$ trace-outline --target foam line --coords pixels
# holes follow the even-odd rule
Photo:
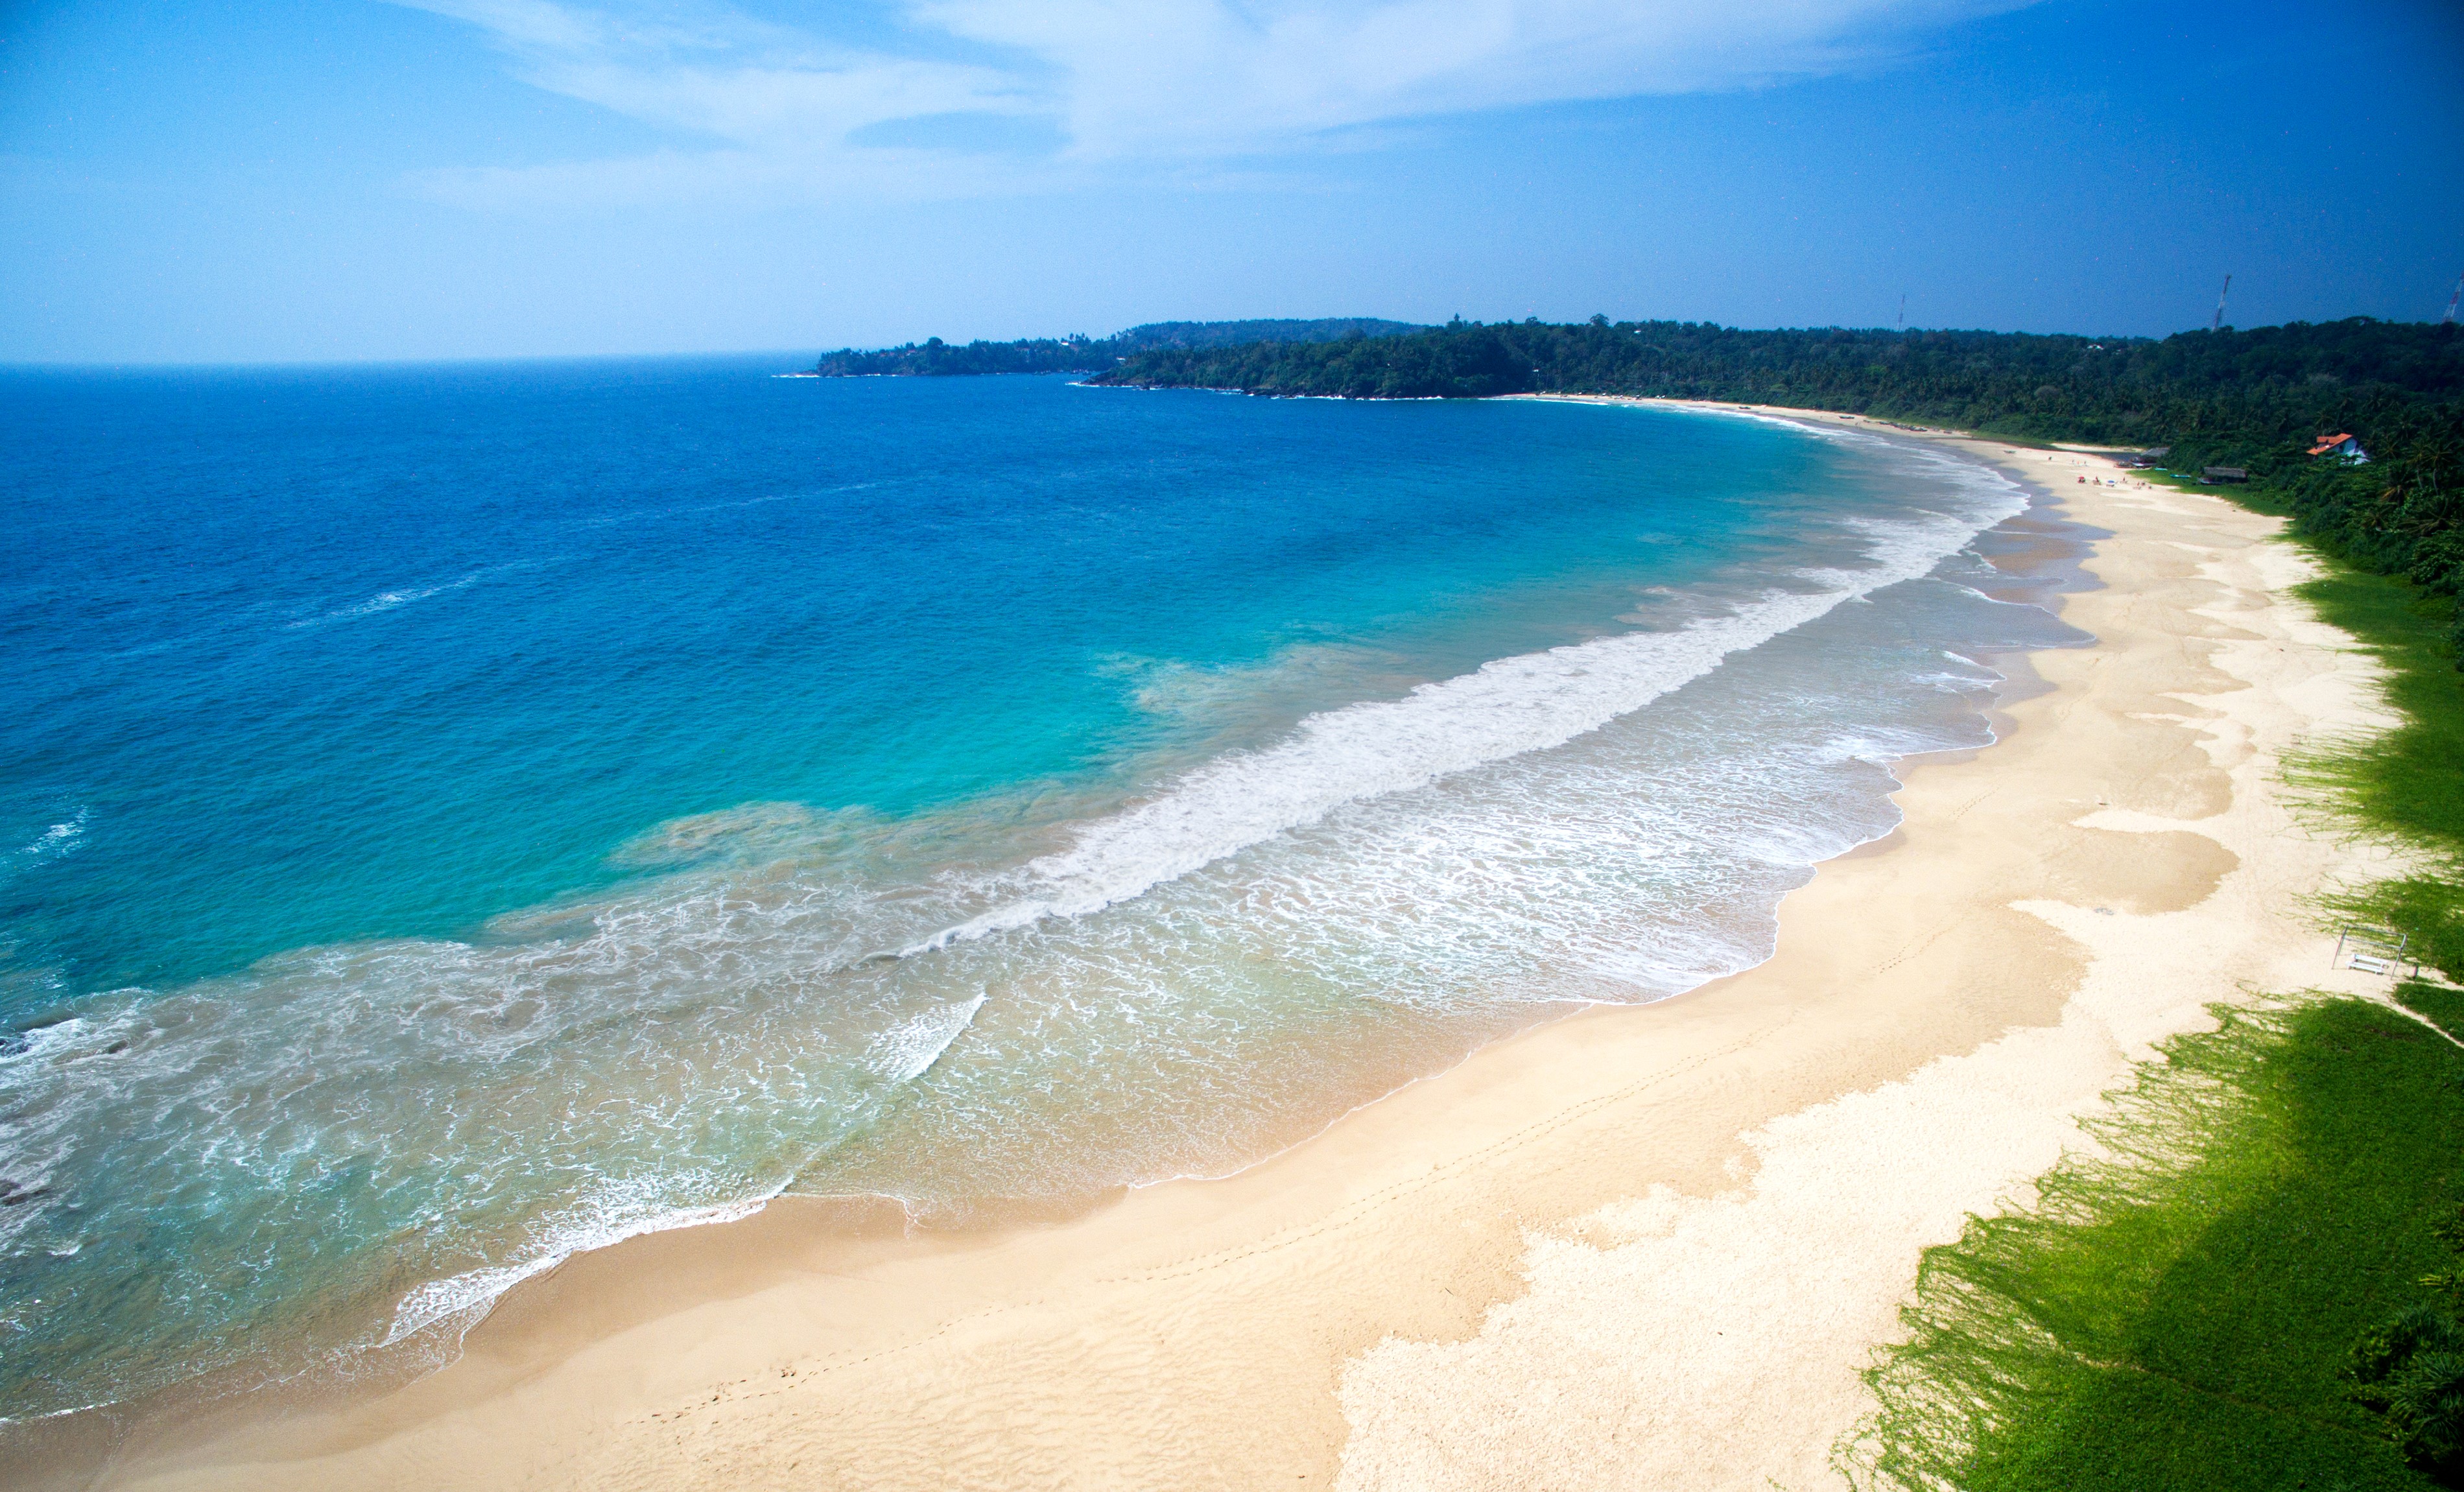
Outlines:
[[[783,1182],[754,1197],[699,1207],[674,1207],[627,1197],[619,1187],[548,1224],[542,1243],[527,1256],[508,1264],[482,1268],[421,1284],[401,1298],[385,1334],[372,1345],[379,1349],[393,1347],[429,1328],[448,1327],[458,1346],[460,1335],[480,1321],[505,1293],[521,1282],[553,1269],[578,1254],[599,1250],[647,1234],[734,1221],[759,1212],[783,1190]]]
[[[1423,787],[1456,773],[1567,742],[1647,705],[1744,652],[1884,587],[1926,575],[1987,528],[2024,510],[2027,500],[2018,485],[1981,470],[1991,488],[1968,514],[1865,525],[1867,567],[1800,571],[1815,590],[1771,592],[1725,616],[1700,619],[1678,630],[1624,634],[1491,662],[1470,673],[1421,686],[1400,700],[1359,703],[1309,716],[1282,743],[1261,751],[1229,755],[1203,765],[1154,799],[1087,826],[1069,847],[1028,864],[1029,894],[900,951],[907,955],[1055,917],[1080,916],[1131,898],[1282,832],[1310,824],[1343,803]]]

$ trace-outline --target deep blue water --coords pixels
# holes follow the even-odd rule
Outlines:
[[[1984,740],[1985,651],[2060,639],[2044,612],[1985,598],[1974,537],[2023,505],[2008,482],[1930,451],[1746,420],[1518,402],[1350,404],[1085,389],[1061,379],[802,381],[763,359],[257,371],[0,374],[8,562],[0,568],[0,1179],[35,1199],[0,1212],[0,1415],[64,1410],[245,1365],[349,1369],[376,1345],[441,1353],[497,1290],[576,1247],[791,1191],[897,1196],[925,1219],[1240,1165],[1369,1096],[1573,1001],[1656,999],[1765,955],[1773,905],[1813,862],[1888,829],[1891,756]]]
[[[658,821],[773,799],[903,814],[1017,786],[1124,771],[1189,725],[1137,707],[1141,665],[1254,666],[1297,644],[1392,648],[1402,672],[1432,677],[1582,635],[1608,623],[1639,560],[1671,579],[1709,561],[1760,516],[1716,498],[1741,455],[1786,481],[1810,481],[1815,453],[1776,430],[1699,421],[1679,449],[1651,450],[1614,422],[1543,409],[1140,397],[1044,379],[919,382],[777,380],[770,362],[652,362],[297,372],[14,377],[2,385],[16,458],[1,497],[18,559],[0,578],[0,628],[14,661],[0,726],[0,843],[17,850],[0,895],[16,964],[85,991],[217,974],[283,949],[371,936],[462,932],[492,914],[610,879],[609,852]]]

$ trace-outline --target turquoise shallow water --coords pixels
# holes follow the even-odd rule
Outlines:
[[[12,543],[0,606],[14,666],[0,688],[0,1415],[41,1415],[226,1372],[350,1371],[377,1348],[437,1355],[503,1286],[581,1246],[796,1192],[894,1196],[925,1222],[1239,1166],[1368,1097],[1573,1002],[1660,998],[1765,955],[1776,900],[1817,860],[1888,829],[1891,756],[1985,740],[1986,651],[2065,640],[2044,611],[1986,597],[1978,536],[2025,505],[2000,477],[1923,450],[1738,419],[1522,403],[1359,405],[1085,389],[1059,379],[798,381],[750,360],[219,373],[0,376],[17,462],[0,480]]]

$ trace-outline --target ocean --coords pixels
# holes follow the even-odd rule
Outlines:
[[[813,380],[776,358],[199,371],[0,372],[8,444],[0,691],[0,1416],[21,1420],[154,1394],[442,1363],[502,1290],[577,1251],[651,1229],[739,1216],[782,1194],[879,1199],[925,1229],[1079,1208],[1127,1187],[1231,1173],[1509,1033],[1589,1005],[1663,999],[1768,956],[1778,901],[1822,860],[1890,831],[1896,757],[1988,743],[2000,655],[2081,641],[2042,605],[2059,577],[1990,562],[2032,544],[2029,494],[1987,468],[1916,442],[1720,414],[1519,401],[1350,403],[1085,388],[1065,378]]]

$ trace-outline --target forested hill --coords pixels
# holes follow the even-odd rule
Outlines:
[[[1588,325],[1460,322],[1404,337],[1137,351],[1091,382],[1116,385],[1239,389],[1259,394],[1366,398],[1474,397],[1521,392],[1615,393],[1848,411],[2029,439],[2169,449],[2165,465],[2195,474],[2207,464],[2236,466],[2291,505],[2300,526],[2364,564],[2408,574],[2436,593],[2453,596],[2464,575],[2464,334],[2456,326],[2355,319],[2143,339],[1940,331],[1737,330],[1705,323],[1617,322],[1595,317]],[[2321,434],[2355,434],[2372,458],[2360,466],[2307,454]]]
[[[1209,350],[1270,340],[1287,343],[1313,343],[1353,337],[1379,339],[1426,330],[1419,325],[1364,318],[1310,319],[1257,319],[1212,322],[1174,321],[1142,324],[1105,338],[1027,339],[1002,342],[980,340],[954,346],[938,339],[879,350],[843,349],[822,355],[814,371],[823,376],[942,376],[1011,373],[1092,372],[1112,368],[1126,358],[1150,349]]]

